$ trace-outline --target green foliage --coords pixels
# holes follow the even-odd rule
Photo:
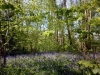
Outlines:
[[[45,31],[43,34],[43,35],[49,37],[47,36],[52,36],[54,33],[54,31],[52,30],[48,30],[50,31]]]
[[[95,63],[97,62],[93,63],[95,62],[91,61],[82,60],[78,62],[81,72],[82,72],[86,75],[99,75],[100,73],[100,67],[99,63]]]
[[[1,7],[3,10],[6,9],[10,9],[14,10],[15,8],[13,4],[9,3],[3,3],[1,6]]]
[[[71,51],[75,50],[74,49],[73,46],[69,45],[64,47],[66,48],[65,49],[70,52]]]
[[[92,26],[94,27],[98,26],[96,27],[100,26],[100,22],[99,24],[100,20],[100,17],[95,17],[97,18],[93,18],[91,21]]]

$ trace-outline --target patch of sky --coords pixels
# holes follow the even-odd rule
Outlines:
[[[45,25],[41,25],[41,30],[47,30],[47,28],[48,30],[47,25],[43,24]]]
[[[23,0],[23,2],[27,3],[28,2],[30,1],[28,0]]]
[[[23,26],[26,26],[26,21],[24,19]]]
[[[78,21],[74,21],[74,27],[77,28],[78,26]]]
[[[60,5],[61,4],[63,0],[56,0],[57,5]]]

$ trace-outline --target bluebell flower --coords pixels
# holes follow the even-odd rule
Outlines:
[[[40,59],[38,59],[38,62],[42,62],[42,60]]]

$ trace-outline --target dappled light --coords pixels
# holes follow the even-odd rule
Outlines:
[[[100,1],[98,0],[0,0],[0,75],[100,75]]]

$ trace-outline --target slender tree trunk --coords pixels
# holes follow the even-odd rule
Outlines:
[[[4,68],[6,65],[6,47],[4,45]]]
[[[91,22],[90,21],[92,18],[92,13],[90,9],[86,9],[84,12],[85,16],[86,14],[86,18],[87,19],[83,20],[83,22],[88,23],[85,27],[85,29],[83,30],[88,31],[86,34],[86,36],[84,40],[86,41],[84,41],[85,45],[85,49],[86,48],[84,52],[85,54],[85,59],[90,59],[89,56],[89,52],[88,52],[91,48],[91,34],[90,33],[91,29],[91,25],[87,22]],[[83,2],[84,4],[89,2],[90,1],[83,0],[82,4]]]
[[[1,64],[1,57],[2,59],[1,54],[2,44],[1,33],[1,20],[0,23],[0,66]]]
[[[59,39],[58,35],[58,31],[55,27],[55,35],[57,48],[58,53],[60,49],[59,48],[59,41],[58,37]]]
[[[62,34],[62,47],[63,51],[65,48],[64,47],[65,43],[64,32],[64,27],[63,25]]]
[[[66,7],[66,2],[68,1],[64,0],[63,1],[63,7],[67,8]]]
[[[2,25],[1,22],[0,20],[0,60],[1,62],[3,56],[3,63],[0,63],[4,65],[2,65],[3,67],[6,66],[6,54],[5,45],[6,39],[4,34],[2,34],[1,25]],[[4,26],[4,28],[5,28],[5,27]]]
[[[69,14],[68,16],[67,14],[67,28],[68,34],[69,44],[72,45],[73,43],[72,44],[72,39],[71,35],[70,28],[68,21]],[[66,0],[63,0],[64,4],[64,7],[68,6],[66,4]]]
[[[91,49],[91,36],[90,32],[91,28],[90,30],[90,24],[88,24],[85,29],[87,32],[88,30],[87,37],[85,43],[86,49],[89,50]],[[87,16],[87,18],[85,22],[89,22],[91,19],[91,14],[92,14],[90,10],[85,10],[85,14],[90,16]]]

